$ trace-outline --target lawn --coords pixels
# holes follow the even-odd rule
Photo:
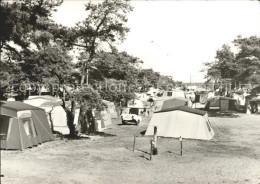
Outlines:
[[[209,117],[215,133],[215,137],[210,141],[188,140],[183,139],[183,156],[180,155],[180,143],[178,139],[158,138],[158,155],[154,156],[150,159],[150,138],[142,135],[149,123],[149,117],[145,117],[143,121],[138,126],[129,124],[127,125],[122,125],[120,119],[113,119],[113,124],[101,133],[97,135],[75,140],[60,139],[58,136],[55,141],[45,143],[36,147],[31,148],[24,151],[1,151],[2,161],[1,171],[4,176],[2,179],[2,184],[45,184],[49,183],[58,184],[115,184],[120,183],[125,184],[142,183],[140,184],[165,183],[173,184],[176,183],[195,183],[200,184],[207,183],[242,183],[240,184],[249,183],[256,184],[260,183],[260,115],[251,115],[239,114],[236,116],[221,116]],[[133,153],[133,147],[134,135],[137,135],[135,150]]]

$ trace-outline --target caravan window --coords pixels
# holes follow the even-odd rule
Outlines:
[[[7,139],[9,124],[9,118],[6,116],[0,116],[0,140],[5,140]]]
[[[34,125],[31,118],[23,118],[22,121],[25,131],[28,136],[36,137],[37,133]]]
[[[167,92],[167,96],[172,96],[174,94],[171,92]]]

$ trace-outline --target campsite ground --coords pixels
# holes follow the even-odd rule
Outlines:
[[[244,183],[249,183],[256,184],[260,183],[260,115],[252,115],[238,114],[238,117],[210,117],[216,136],[210,141],[183,140],[184,149],[183,156],[180,156],[180,142],[176,139],[158,138],[158,145],[159,154],[150,160],[149,152],[150,146],[149,142],[151,138],[142,136],[141,132],[145,130],[148,124],[149,118],[145,118],[144,121],[137,126],[133,125],[121,125],[120,119],[114,119],[112,125],[102,134],[85,139],[76,140],[58,139],[24,151],[1,151],[2,159],[2,167],[1,171],[4,176],[2,179],[2,184],[45,184],[49,183],[58,184],[102,184],[122,183],[126,184],[139,183],[145,184],[158,183],[195,183],[199,184],[206,183]],[[136,148],[135,152],[132,151],[133,145],[134,133],[138,136],[136,139]]]

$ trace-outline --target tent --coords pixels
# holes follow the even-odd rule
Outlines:
[[[207,100],[215,95],[214,94],[213,92],[205,91],[199,91],[201,92],[196,92],[195,95],[195,103],[197,103],[206,104]]]
[[[113,118],[118,118],[118,114],[116,110],[115,104],[112,102],[106,100],[102,100],[103,103],[106,104],[107,108],[106,111],[107,109],[108,114],[110,114],[110,117]]]
[[[112,123],[110,114],[105,110],[103,111],[95,111],[96,126],[96,130],[99,131],[100,131],[106,128],[107,125],[111,125]]]
[[[12,149],[23,150],[29,147],[35,146],[44,142],[50,141],[54,140],[46,115],[44,110],[37,107],[20,102],[14,101],[7,102],[1,101],[0,104],[0,118],[1,148],[6,149]]]
[[[232,98],[219,96],[214,96],[216,97],[213,97],[209,99],[208,99],[206,104],[205,109],[219,109],[220,111],[224,111],[237,110],[237,100]]]
[[[180,106],[187,106],[188,104],[189,99],[184,98],[180,97],[174,97],[176,98],[172,98],[165,100],[157,100],[155,104],[155,111],[159,111],[165,109],[172,108]]]
[[[246,102],[246,98],[244,97],[246,97],[246,93],[238,93],[234,92],[232,95],[234,99],[236,99],[238,101],[238,105],[240,105],[244,106]]]
[[[188,106],[182,106],[178,107],[172,108],[162,110],[154,113],[149,124],[147,129],[145,135],[154,135],[154,126],[157,126],[157,135],[164,137],[172,137],[179,138],[180,136],[183,138],[192,139],[211,140],[214,136],[214,132],[210,124],[207,113],[203,111],[187,107]]]
[[[252,113],[260,113],[260,95],[250,95],[246,96],[246,99],[245,108],[249,114]],[[249,113],[248,111],[249,109]]]
[[[174,97],[176,98],[172,98],[164,101],[162,107],[161,111],[162,110],[165,109],[172,108],[180,106],[187,106],[188,104],[188,102],[189,100],[185,98],[181,97]]]
[[[22,101],[27,104],[28,104],[44,109],[47,115],[47,118],[50,125],[50,118],[52,119],[53,125],[54,130],[59,132],[63,134],[69,134],[69,129],[67,125],[67,117],[66,113],[62,107],[61,108],[62,102],[62,100],[61,99],[46,95],[43,95],[39,96],[30,96],[29,99]],[[75,117],[78,117],[78,112],[74,113],[76,114]],[[71,104],[67,103],[66,106],[70,105]],[[78,123],[74,121],[74,124]]]

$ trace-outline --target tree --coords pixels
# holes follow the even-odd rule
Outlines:
[[[224,79],[234,79],[235,75],[237,75],[237,67],[238,67],[236,62],[234,53],[231,51],[231,47],[228,45],[224,44],[220,50],[217,50],[214,62],[208,62],[203,64],[207,67],[208,67],[207,71],[207,75],[208,79],[209,80],[213,81],[218,82]]]
[[[230,82],[258,85],[260,84],[260,43],[260,39],[256,36],[252,36],[248,38],[243,38],[240,36],[232,42],[238,48],[238,53],[236,54],[233,53],[228,45],[223,45],[221,49],[217,50],[215,62],[208,62],[203,64],[207,67],[204,71],[206,70],[208,79],[215,82],[224,81],[228,80]]]
[[[142,91],[148,91],[148,88],[154,86],[154,87],[157,86],[157,83],[160,77],[160,74],[157,72],[153,71],[153,69],[143,69],[139,72],[138,76],[139,82],[142,88]]]
[[[106,43],[110,45],[115,42],[122,41],[125,39],[126,33],[130,30],[124,25],[127,21],[126,14],[131,11],[132,11],[132,7],[130,6],[129,1],[123,0],[106,0],[101,3],[93,3],[89,2],[86,6],[86,10],[88,14],[87,18],[83,21],[77,24],[76,29],[75,27],[76,36],[74,40],[74,45],[84,50],[86,58],[80,62],[81,66],[81,84],[84,84],[88,66],[93,60],[99,47]]]
[[[0,76],[4,76],[0,80],[1,85],[0,96],[4,96],[5,90],[2,89],[7,89],[10,85],[19,83],[23,80],[25,80],[25,75],[20,65],[23,60],[22,52],[30,50],[30,45],[32,36],[34,32],[37,32],[37,30],[46,30],[45,22],[51,22],[48,18],[53,10],[63,2],[61,1],[56,3],[51,1],[45,2],[42,0],[25,0],[11,3],[5,2],[1,2],[0,7],[0,68],[1,66]],[[14,67],[16,72],[11,72]],[[8,75],[10,77],[4,77]]]
[[[236,59],[239,66],[238,69],[238,73],[236,77],[237,80],[244,83],[260,84],[260,56],[260,38],[256,36],[252,36],[248,38],[243,38],[239,36],[239,37],[232,42],[238,47],[239,51],[237,55],[236,54]]]
[[[93,3],[89,2],[86,6],[86,10],[88,14],[85,20],[78,23],[74,29],[68,31],[66,34],[70,36],[64,43],[70,46],[72,45],[78,48],[82,48],[84,53],[82,54],[80,59],[77,65],[81,74],[81,80],[80,84],[83,86],[86,80],[86,77],[88,70],[92,63],[91,63],[95,57],[100,45],[106,43],[110,45],[114,42],[119,41],[123,41],[127,32],[130,30],[124,25],[127,20],[125,15],[132,9],[128,1],[120,0],[105,0],[104,2],[98,3]],[[81,108],[79,120],[82,126],[84,117],[82,117],[84,108]],[[72,100],[73,104],[75,99],[74,99],[73,95],[69,95]],[[90,114],[89,112],[93,110],[88,108],[88,114]],[[93,130],[93,127],[90,127],[89,130]],[[66,90],[68,93],[70,92]]]

